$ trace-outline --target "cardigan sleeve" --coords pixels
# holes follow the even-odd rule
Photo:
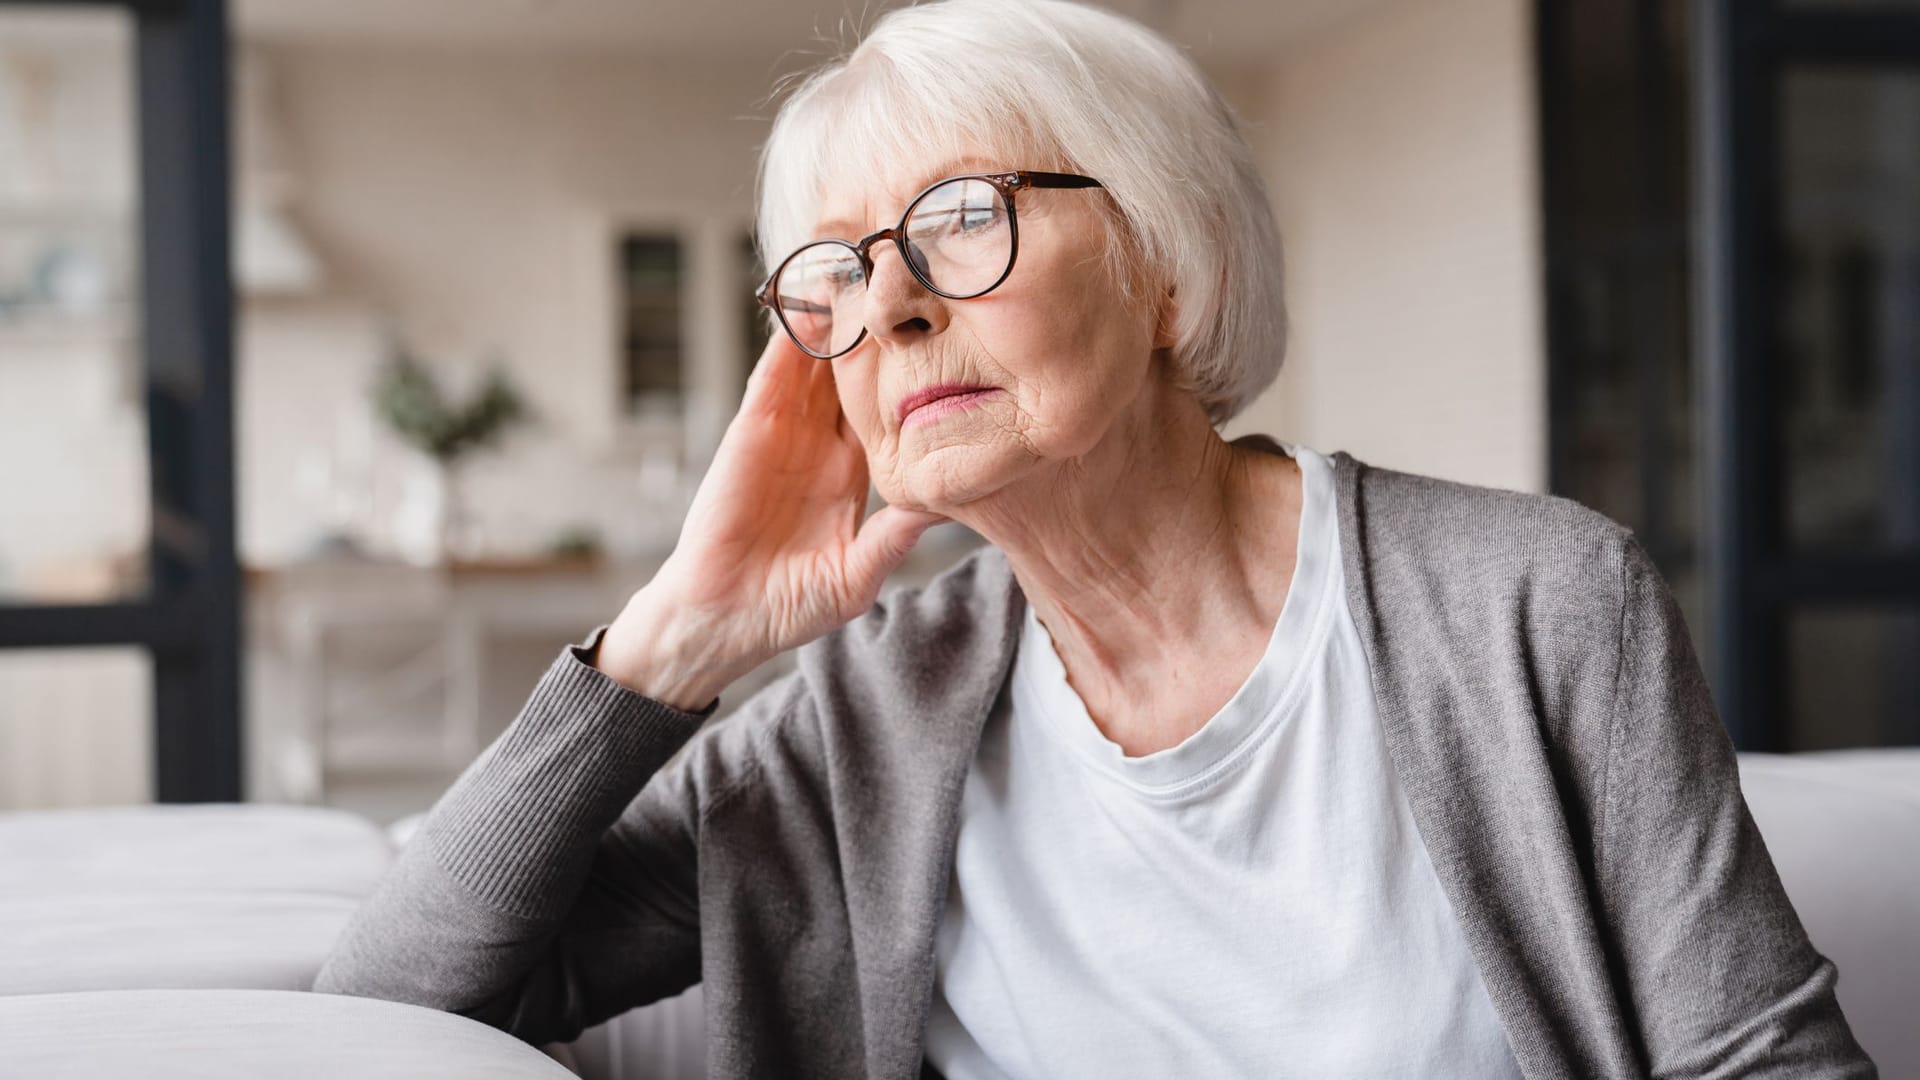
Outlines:
[[[314,990],[396,1000],[466,1015],[536,1044],[571,1040],[587,1027],[637,1006],[676,994],[700,980],[700,942],[695,877],[701,814],[715,789],[737,781],[759,726],[794,700],[790,680],[776,681],[743,706],[739,714],[700,731],[718,703],[691,714],[631,691],[591,666],[602,627],[583,646],[567,647],[544,675],[515,720],[440,799],[370,898],[358,909],[316,979]]]
[[[1637,540],[1628,535],[1621,563],[1620,656],[1595,858],[1611,935],[1649,1072],[1654,1077],[1871,1077],[1875,1069],[1854,1038],[1835,998],[1836,969],[1810,942],[1787,896],[1742,795],[1734,749],[1722,724],[1672,592]]]

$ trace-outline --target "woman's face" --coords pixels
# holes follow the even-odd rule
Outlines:
[[[1099,189],[1026,189],[1015,195],[1019,250],[1012,271],[996,289],[972,300],[951,300],[928,291],[911,275],[892,242],[875,243],[865,309],[867,337],[854,351],[830,361],[843,411],[865,451],[874,485],[890,505],[945,512],[990,495],[1042,464],[1073,459],[1094,447],[1144,388],[1161,313],[1126,303],[1108,261]],[[954,174],[1015,168],[1021,164],[967,158],[931,172],[903,170],[896,182],[880,182],[836,198],[823,207],[814,235],[854,239],[896,224],[908,201],[928,183]],[[900,414],[916,393],[942,386],[980,389]]]

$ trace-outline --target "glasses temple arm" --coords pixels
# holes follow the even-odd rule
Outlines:
[[[1101,182],[1094,178],[1076,174],[1032,171],[1023,171],[1015,174],[1028,186],[1039,188],[1083,188],[1102,187]]]

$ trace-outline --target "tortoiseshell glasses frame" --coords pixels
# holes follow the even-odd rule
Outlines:
[[[807,302],[791,296],[787,305],[781,303],[777,289],[782,276],[800,257],[823,247],[838,247],[852,252],[862,270],[862,290],[874,271],[870,250],[873,244],[891,239],[912,276],[931,292],[948,299],[963,300],[986,295],[1006,280],[1017,260],[1018,234],[1015,192],[1027,188],[1078,189],[1103,187],[1099,180],[1078,174],[1026,170],[972,173],[941,178],[920,191],[909,203],[896,227],[879,230],[855,242],[830,237],[806,243],[782,260],[755,292],[759,304],[772,310],[784,330],[802,351],[818,359],[833,359],[858,347],[868,334],[864,325],[848,345],[825,352],[809,346],[789,321],[786,307]],[[1005,264],[985,287],[961,292],[947,291],[933,281],[923,258],[916,257],[907,240],[908,223],[928,196],[947,185],[965,181],[981,181],[991,186],[1004,204],[1007,216],[1008,248]]]

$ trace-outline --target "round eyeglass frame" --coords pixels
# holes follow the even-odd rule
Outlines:
[[[925,187],[910,201],[897,226],[877,231],[856,242],[828,237],[808,242],[787,256],[755,292],[760,305],[771,309],[792,342],[809,356],[826,361],[849,353],[863,342],[868,334],[864,324],[852,342],[841,350],[826,354],[816,353],[803,344],[790,327],[772,292],[783,271],[802,253],[821,244],[836,244],[851,250],[861,265],[865,279],[869,283],[874,268],[869,248],[881,240],[892,240],[906,268],[921,285],[940,297],[958,300],[973,299],[992,291],[1006,280],[1017,260],[1019,244],[1015,192],[1024,188],[1076,189],[1104,187],[1099,180],[1079,174],[1019,170],[1007,172],[964,174],[942,178]],[[992,283],[977,291],[961,294],[940,290],[916,265],[906,246],[906,224],[922,201],[935,190],[953,182],[978,179],[995,187],[1008,210],[1009,254],[1006,267]]]

